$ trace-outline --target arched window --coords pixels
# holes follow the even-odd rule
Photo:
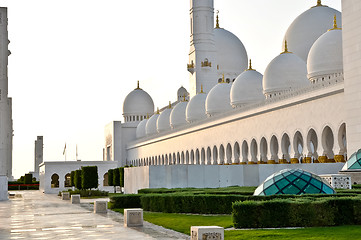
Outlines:
[[[51,188],[59,188],[59,178],[58,174],[54,173],[51,177]]]

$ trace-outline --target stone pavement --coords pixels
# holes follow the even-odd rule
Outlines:
[[[0,239],[65,239],[69,240],[84,239],[95,239],[99,240],[106,239],[167,239],[189,239],[189,236],[145,222],[143,227],[135,228],[125,228],[123,225],[123,215],[109,210],[107,214],[97,214],[93,213],[93,206],[86,202],[91,201],[84,201],[79,205],[72,204],[68,201],[61,200],[58,196],[48,194],[44,194],[39,191],[20,191],[15,193],[21,194],[21,197],[10,198],[10,201],[0,201]]]

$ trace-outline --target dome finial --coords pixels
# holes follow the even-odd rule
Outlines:
[[[149,119],[149,113],[147,113],[147,115],[146,119]]]
[[[337,23],[337,17],[335,13],[333,23],[333,28],[328,30],[328,31],[333,30],[341,30],[341,28],[338,28]]]
[[[201,84],[201,89],[200,93],[204,93],[203,90],[203,84]]]
[[[222,79],[221,83],[225,83],[225,81],[224,72],[222,75]]]
[[[171,109],[172,108],[171,101],[169,101],[169,105],[168,108]]]
[[[287,40],[285,40],[284,49],[284,51],[280,54],[288,53],[292,53],[288,51],[288,47]]]
[[[217,10],[216,21],[216,28],[220,28],[219,23],[219,18],[218,13],[219,15],[219,10]]]
[[[315,6],[322,6],[322,4],[321,0],[317,0],[317,5]]]
[[[140,89],[139,84],[139,79],[137,82],[137,88],[135,89]]]
[[[156,115],[157,113],[159,115],[160,114],[159,107],[157,107]]]
[[[250,58],[249,62],[249,66],[248,70],[254,70],[252,67],[252,60]]]

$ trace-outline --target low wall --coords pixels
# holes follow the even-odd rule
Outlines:
[[[268,164],[246,165],[163,165],[135,167],[125,169],[125,185],[124,190],[126,194],[137,193],[139,189],[150,188],[185,188],[189,187],[198,188],[214,188],[232,186],[257,186],[265,180],[270,175],[285,168],[293,169],[298,168],[318,174],[337,174],[345,163],[313,163],[311,164]]]

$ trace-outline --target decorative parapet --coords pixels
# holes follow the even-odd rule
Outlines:
[[[194,73],[195,65],[193,61],[193,59],[190,64],[187,64],[187,69],[192,75]]]
[[[207,57],[205,60],[201,62],[201,67],[211,67],[211,65],[212,63],[208,61]]]

